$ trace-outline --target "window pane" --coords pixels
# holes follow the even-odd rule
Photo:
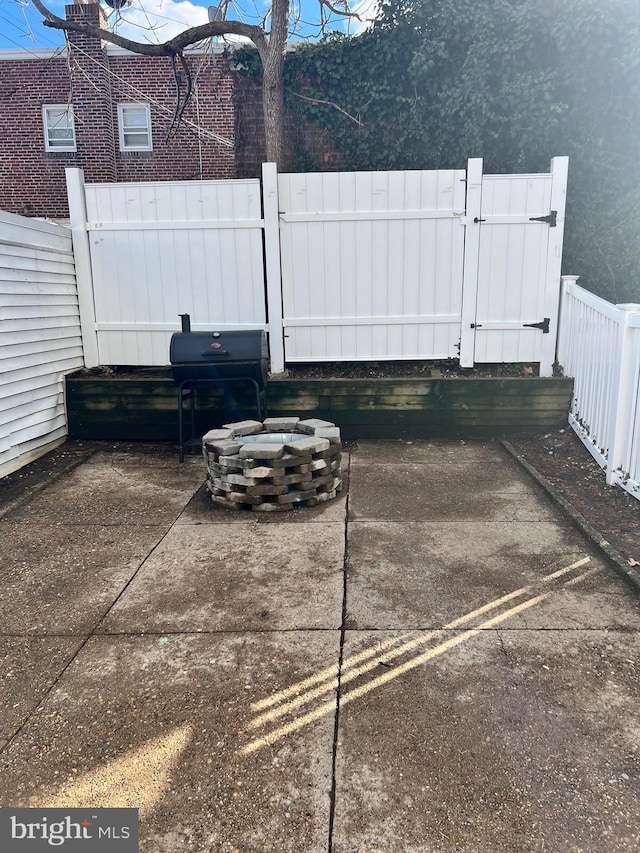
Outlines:
[[[148,105],[142,104],[119,104],[118,108],[120,129],[120,144],[121,150],[152,150],[151,135],[151,125]]]
[[[75,150],[75,140],[73,110],[70,106],[60,106],[44,107],[44,114],[46,145],[48,149]]]
[[[48,126],[52,129],[67,128],[71,128],[72,124],[72,120],[71,116],[67,110],[55,109],[47,109]]]
[[[125,129],[134,128],[146,128],[147,124],[147,111],[143,108],[125,108],[123,111],[123,124]]]
[[[124,139],[125,147],[137,147],[148,146],[149,141],[147,132],[137,133],[126,131],[123,133]]]
[[[58,139],[62,139],[73,140],[73,133],[72,128],[54,128],[49,130],[49,140]]]

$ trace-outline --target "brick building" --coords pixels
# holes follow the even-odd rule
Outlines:
[[[82,34],[69,34],[70,50],[0,51],[0,109],[3,131],[0,141],[0,210],[36,217],[64,218],[68,215],[64,169],[69,166],[84,168],[86,182],[233,178],[247,173],[245,168],[237,163],[236,118],[234,107],[234,78],[225,68],[221,47],[215,44],[186,54],[194,81],[194,91],[175,136],[167,138],[173,119],[177,88],[170,60],[133,54]],[[102,13],[97,3],[66,5],[66,18],[83,18],[98,24]]]

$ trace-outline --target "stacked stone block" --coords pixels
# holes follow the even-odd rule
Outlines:
[[[300,506],[312,507],[335,497],[342,488],[340,430],[333,423],[318,419],[301,420],[296,417],[286,418],[268,418],[262,422],[250,420],[228,424],[219,429],[209,431],[203,438],[203,452],[207,467],[207,487],[215,504],[234,509],[249,509],[255,512],[287,511]]]

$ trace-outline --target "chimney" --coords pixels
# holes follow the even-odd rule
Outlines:
[[[111,82],[106,45],[99,37],[79,32],[67,31],[71,82],[71,97],[74,109],[79,165],[83,168],[87,182],[107,181],[116,181],[116,136],[114,125],[114,107],[112,103]],[[107,30],[106,18],[99,4],[93,0],[86,2],[77,1],[65,7],[66,20],[81,21]]]

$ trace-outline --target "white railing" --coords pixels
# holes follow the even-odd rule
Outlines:
[[[640,304],[613,305],[578,286],[577,277],[565,276],[562,280],[562,290],[557,355],[557,359],[566,375],[574,378],[574,390],[569,422],[594,457],[605,470],[607,483],[620,485],[640,500]]]

